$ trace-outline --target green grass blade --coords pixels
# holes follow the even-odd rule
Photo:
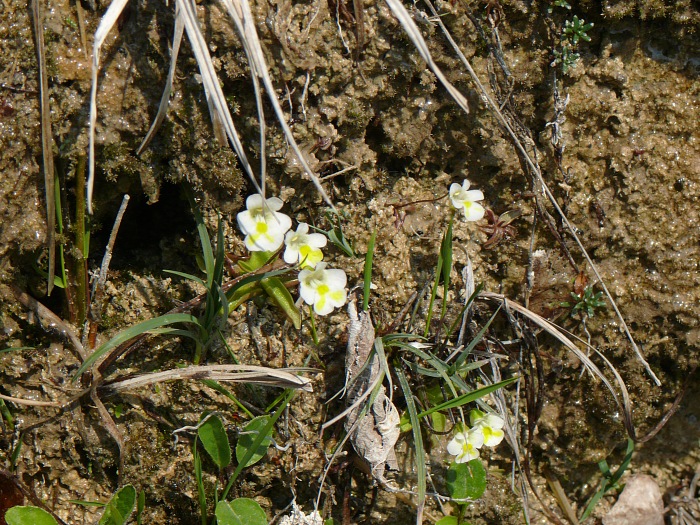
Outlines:
[[[418,414],[418,417],[421,418],[431,414],[437,411],[460,407],[475,400],[485,396],[516,381],[519,377],[513,377],[494,384],[480,388],[431,408]]]
[[[460,323],[465,312],[471,305],[476,298],[483,289],[484,287],[484,283],[479,283],[476,287],[474,291],[470,296],[467,301],[461,309],[455,320],[448,330],[445,336],[445,345]]]
[[[425,457],[422,435],[420,424],[420,416],[417,412],[416,407],[410,387],[406,376],[401,366],[395,366],[394,370],[396,374],[403,392],[407,407],[411,423],[414,440],[415,458],[415,464],[418,484],[417,499],[417,505],[420,509],[424,503],[427,491]]]
[[[201,525],[207,525],[208,518],[207,513],[207,509],[206,494],[204,486],[202,464],[201,457],[198,450],[197,443],[197,438],[193,442],[193,452],[195,475],[198,493],[198,500],[200,511],[200,521]]]
[[[214,278],[215,260],[210,237],[202,216],[191,191],[187,186],[184,186],[184,191],[189,201],[195,221],[197,229],[200,239],[207,277],[207,288],[210,288]]]
[[[166,273],[176,275],[195,282],[205,287],[206,287],[206,283],[202,279],[197,276],[187,273],[174,270],[162,270]]]
[[[188,323],[198,325],[198,319],[189,314],[179,313],[168,314],[136,324],[121,332],[95,350],[81,366],[73,377],[72,381],[76,381],[78,377],[90,368],[93,364],[119,345],[144,333],[169,325],[179,323]]]
[[[231,400],[241,411],[245,413],[247,417],[251,419],[255,417],[237,398],[236,396],[222,385],[216,381],[207,379],[203,379],[202,383],[225,396]]]
[[[443,297],[441,315],[441,321],[445,317],[448,299],[448,294],[450,282],[453,258],[453,219],[451,216],[449,223],[448,228],[443,238],[441,245],[440,253],[443,260],[442,270],[443,280]]]
[[[475,347],[483,338],[486,332],[500,310],[500,305],[499,307],[490,318],[486,324],[480,330],[470,342],[463,350],[460,354],[455,362],[455,370],[460,371],[465,360],[472,352]]]
[[[635,446],[634,441],[628,437],[627,443],[627,447],[625,456],[619,468],[611,475],[605,459],[599,463],[600,469],[604,476],[601,482],[601,487],[591,498],[579,520],[581,522],[588,518],[598,502],[610,488],[615,486],[620,480],[622,476],[627,469],[631,461]]]
[[[363,301],[363,311],[368,312],[370,293],[373,259],[377,229],[375,228],[372,233],[369,241],[364,267],[364,278]]]
[[[217,234],[216,255],[213,276],[213,283],[222,284],[224,271],[225,251],[225,246],[222,217],[218,216]]]
[[[441,254],[439,254],[435,272],[435,279],[434,283],[432,287],[425,329],[423,337],[427,339],[430,331],[430,324],[432,319],[434,304],[436,297],[442,271],[444,261]]]

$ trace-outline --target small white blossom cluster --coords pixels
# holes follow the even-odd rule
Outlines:
[[[283,207],[283,201],[276,197],[264,199],[259,193],[248,197],[246,201],[246,210],[237,215],[237,222],[240,230],[245,236],[244,241],[247,249],[252,252],[258,251],[275,252],[284,244],[285,248],[283,259],[288,264],[299,264],[302,269],[299,274],[300,295],[306,303],[313,306],[315,312],[320,315],[327,315],[335,308],[343,306],[347,298],[346,284],[347,280],[345,272],[339,269],[327,269],[321,249],[327,245],[327,237],[319,233],[309,233],[309,224],[299,222],[296,231],[291,231],[292,222],[290,217],[278,211]]]
[[[503,419],[496,415],[492,414],[487,414],[478,410],[472,410],[469,416],[471,429],[462,424],[452,440],[448,443],[447,448],[448,453],[455,456],[455,463],[461,463],[468,462],[479,457],[479,451],[482,446],[493,447],[497,446],[504,438],[504,431],[502,430],[504,423]]]
[[[480,190],[470,190],[470,181],[465,179],[462,184],[454,183],[450,186],[449,192],[449,196],[452,206],[457,210],[462,210],[467,221],[477,221],[484,217],[485,213],[485,208],[476,201],[484,201],[484,193]]]

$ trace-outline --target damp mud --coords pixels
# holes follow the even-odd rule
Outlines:
[[[223,92],[254,170],[266,155],[266,193],[283,198],[285,214],[328,231],[338,219],[356,257],[329,246],[327,260],[348,273],[348,288],[362,284],[364,256],[376,231],[370,310],[380,334],[405,311],[417,319],[422,334],[441,243],[450,222],[449,186],[467,179],[482,192],[488,215],[476,223],[454,215],[451,288],[437,287],[438,305],[447,302],[447,325],[459,321],[469,267],[483,290],[500,294],[572,333],[581,351],[605,369],[594,347],[618,372],[628,391],[636,446],[627,474],[651,474],[661,489],[671,524],[685,511],[700,519],[699,494],[684,495],[700,465],[700,375],[694,372],[700,358],[700,11],[689,1],[566,2],[437,2],[434,7],[528,154],[596,267],[594,271],[520,152],[450,46],[426,4],[405,3],[438,66],[468,101],[470,113],[461,110],[427,66],[386,2],[255,0],[250,7],[279,102],[297,143],[336,208],[334,213],[305,174],[265,100],[266,144],[260,147],[258,113],[245,50],[219,2],[200,2],[196,10]],[[122,456],[100,406],[72,379],[81,362],[66,334],[72,330],[89,350],[130,326],[173,310],[204,291],[200,285],[164,271],[171,270],[202,276],[201,251],[187,192],[192,192],[213,239],[221,216],[227,250],[235,259],[246,252],[235,218],[254,189],[231,148],[214,131],[197,63],[186,36],[183,40],[167,117],[147,149],[135,154],[154,119],[167,76],[175,21],[174,6],[152,0],[130,3],[104,42],[97,95],[95,210],[86,262],[90,275],[98,272],[122,195],[132,196],[113,249],[95,341],[90,341],[62,288],[48,295],[45,276],[48,243],[41,132],[40,85],[31,8],[18,0],[0,0],[0,394],[30,401],[76,402],[58,409],[3,401],[0,467],[20,481],[28,505],[41,501],[67,524],[97,522],[102,509],[74,501],[106,502],[121,484],[145,491],[144,524],[189,524],[201,521],[191,432],[172,432],[197,423],[204,412],[220,413],[233,444],[250,415],[261,415],[282,391],[253,384],[227,385],[232,397],[197,381],[169,382],[99,399],[123,441]],[[337,523],[414,523],[419,512],[413,435],[403,431],[397,446],[399,470],[390,474],[399,493],[375,487],[360,459],[348,449],[327,466],[343,436],[342,423],[321,433],[321,426],[345,408],[334,395],[344,387],[348,317],[342,308],[297,331],[269,301],[249,300],[232,312],[205,361],[273,367],[309,367],[314,392],[298,392],[275,427],[274,442],[261,462],[243,471],[229,496],[255,498],[270,520],[289,513],[292,502],[309,514],[321,492],[319,512]],[[488,473],[486,494],[466,508],[465,519],[474,524],[566,521],[566,502],[579,517],[602,481],[598,463],[606,459],[613,470],[622,462],[630,428],[607,388],[553,337],[503,305],[475,355],[491,357],[502,379],[519,375],[521,388],[502,391],[514,432],[496,449],[481,452]],[[87,149],[93,35],[108,5],[49,0],[42,7],[54,157],[65,231],[57,236],[69,262],[78,260],[74,220]],[[195,346],[187,339],[160,336],[105,370],[107,379],[192,365]],[[429,494],[446,494],[447,444],[451,436],[423,428]],[[644,368],[611,305],[596,306],[588,317],[571,311],[586,286],[598,294],[606,286],[659,386]],[[579,57],[563,71],[561,55],[564,27],[574,16],[594,24],[575,47]],[[213,514],[212,491],[228,481],[235,467],[221,470],[205,459],[203,480]],[[424,524],[458,512],[458,505],[429,496],[422,511]],[[474,336],[497,310],[495,303],[477,299],[466,331]],[[599,524],[620,493],[614,488],[595,505],[592,517]],[[395,401],[403,415],[407,405],[394,377]],[[37,300],[61,320],[57,323],[27,297]],[[419,380],[412,385],[419,403],[426,403]],[[484,368],[485,377],[473,376],[474,385],[495,377]]]

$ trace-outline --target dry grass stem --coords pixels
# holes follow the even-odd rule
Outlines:
[[[206,379],[218,381],[241,382],[252,383],[282,388],[289,388],[300,389],[307,392],[313,392],[312,382],[307,378],[297,375],[296,372],[307,372],[313,369],[299,368],[275,369],[266,367],[247,365],[206,365],[204,366],[193,366],[146,374],[131,378],[116,380],[105,384],[102,388],[109,395],[131,389],[150,385],[167,381],[193,379],[199,380]]]
[[[555,338],[574,354],[591,373],[602,381],[611,394],[623,417],[625,427],[630,437],[635,438],[635,432],[631,414],[631,401],[625,384],[618,372],[606,358],[594,348],[590,347],[602,359],[613,374],[620,392],[620,396],[607,378],[588,356],[583,352],[564,334],[563,330],[544,318],[521,305],[508,299],[504,295],[490,292],[480,292],[479,298],[503,304],[509,309],[513,310],[524,316]]]
[[[147,134],[136,152],[139,156],[150,143],[153,138],[160,127],[167,114],[175,74],[178,55],[184,32],[184,21],[181,15],[179,7],[176,7],[175,24],[171,54],[171,60],[165,86],[156,116]]]
[[[55,183],[52,130],[49,103],[48,80],[46,74],[46,63],[44,37],[43,19],[39,0],[32,0],[31,4],[33,17],[39,75],[40,106],[41,112],[41,129],[43,164],[47,218],[48,272],[48,295],[50,295],[54,287],[56,242],[55,237],[56,212],[55,203]]]

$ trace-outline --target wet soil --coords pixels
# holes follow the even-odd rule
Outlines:
[[[609,305],[584,322],[565,311],[579,271],[595,285],[595,278],[572,239],[555,217],[547,228],[543,210],[557,217],[508,137],[420,3],[412,12],[437,63],[470,103],[470,114],[461,111],[430,72],[385,3],[364,3],[361,26],[351,3],[274,1],[253,3],[252,9],[278,97],[307,161],[322,177],[357,254],[364,255],[372,230],[377,230],[372,307],[376,325],[388,326],[413,294],[431,285],[441,240],[450,218],[447,187],[466,178],[485,193],[485,205],[497,216],[514,209],[521,213],[496,247],[484,246],[493,232],[485,219],[476,224],[455,218],[453,288],[447,298],[451,317],[459,311],[468,253],[477,282],[558,323],[600,350],[619,372],[629,391],[639,438],[658,423],[688,382],[677,412],[654,438],[637,446],[629,471],[654,475],[668,502],[689,484],[700,462],[700,383],[692,371],[700,358],[700,80],[700,13],[693,2],[580,2],[570,10],[540,2],[438,2],[441,18],[539,166],[548,185],[575,228],[662,386],[655,385],[633,353]],[[213,235],[219,213],[224,219],[227,250],[239,256],[245,251],[234,221],[251,189],[232,150],[215,138],[196,61],[185,39],[167,120],[142,156],[134,154],[154,118],[168,69],[174,7],[150,0],[130,5],[104,44],[98,94],[96,204],[87,266],[98,269],[122,193],[133,197],[114,250],[97,343],[140,321],[160,315],[202,291],[164,269],[198,274],[198,240],[182,184],[191,186]],[[80,391],[70,380],[80,363],[64,337],[21,303],[11,287],[27,292],[70,323],[71,314],[60,289],[47,296],[45,281],[34,267],[46,264],[46,210],[42,166],[38,77],[31,10],[20,0],[0,0],[0,295],[0,349],[26,348],[0,353],[1,394],[32,400],[68,400]],[[624,454],[626,434],[621,415],[605,388],[556,342],[530,327],[539,345],[541,411],[530,437],[526,429],[532,414],[520,397],[518,441],[484,455],[489,471],[487,494],[466,510],[471,523],[523,523],[523,506],[534,523],[562,515],[548,480],[557,480],[579,516],[600,481],[597,463],[604,459],[616,467]],[[319,343],[315,344],[307,324],[297,333],[269,303],[252,301],[232,313],[223,337],[239,363],[276,367],[313,365],[314,393],[299,392],[276,428],[276,441],[287,450],[270,449],[264,461],[244,472],[232,494],[256,498],[271,520],[293,501],[309,512],[319,490],[319,478],[341,432],[319,434],[320,425],[342,409],[340,402],[325,404],[343,385],[347,315],[341,310],[318,322]],[[7,403],[0,441],[0,462],[67,523],[95,522],[100,511],[70,501],[106,501],[118,486],[119,452],[94,404],[87,397],[66,411]],[[194,381],[145,388],[103,400],[125,441],[123,481],[146,492],[144,523],[199,523],[191,441],[173,439],[173,429],[195,424],[205,410],[221,412],[233,442],[247,417],[228,397]],[[49,0],[43,10],[55,158],[66,211],[72,215],[80,160],[86,153],[92,36],[107,5],[91,10],[64,0]],[[260,164],[257,114],[245,52],[219,4],[203,2],[197,10],[226,97],[253,165]],[[377,490],[349,455],[330,471],[321,502],[324,515],[346,523],[414,523],[416,496]],[[291,217],[329,229],[328,209],[302,169],[266,105],[268,194],[281,196]],[[114,365],[107,374],[140,373],[192,363],[191,343],[159,338]],[[577,48],[581,59],[565,73],[552,66],[564,23],[575,15],[595,24]],[[519,337],[502,317],[488,331],[504,377],[530,374],[527,358],[495,343]],[[445,494],[446,436],[426,434],[426,461],[436,490]],[[400,468],[394,478],[402,489],[416,490],[412,437],[405,433],[398,445]],[[513,447],[531,454],[532,483],[539,497],[522,498],[521,472],[512,481]],[[255,414],[273,402],[280,391],[249,385],[232,388]],[[362,281],[363,259],[328,250],[331,264],[348,272],[350,287]],[[435,522],[451,507],[429,498],[424,521]],[[228,349],[216,343],[207,356],[208,362],[232,362]],[[473,319],[483,326],[495,309],[479,302]],[[598,521],[616,498],[613,490],[594,510]],[[207,491],[217,482],[216,466],[205,462]],[[82,42],[77,8],[85,18],[88,50]],[[507,391],[511,410],[518,405],[514,391]]]

